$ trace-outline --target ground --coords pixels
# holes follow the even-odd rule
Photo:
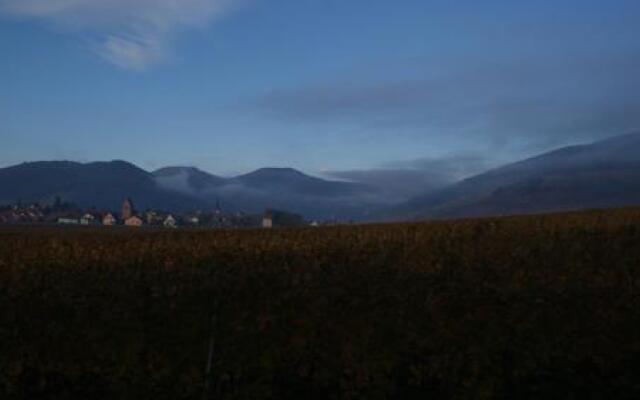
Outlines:
[[[638,398],[640,363],[640,209],[624,209],[566,214],[427,223],[245,231],[181,231],[80,228],[8,228],[0,230],[0,398],[251,399],[528,398]]]

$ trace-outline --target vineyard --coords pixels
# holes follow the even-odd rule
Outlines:
[[[153,231],[114,229],[7,228],[0,231],[0,399],[421,399],[640,398],[640,208],[552,215],[444,222],[272,230],[220,231]]]

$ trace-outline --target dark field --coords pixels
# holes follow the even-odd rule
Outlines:
[[[33,228],[0,230],[0,398],[15,399],[205,399],[409,399],[556,398],[561,399],[640,398],[640,209],[423,224],[360,226],[294,230],[207,232],[202,231],[68,230]]]

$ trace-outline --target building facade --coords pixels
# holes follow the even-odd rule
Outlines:
[[[106,213],[102,218],[102,224],[106,226],[112,226],[116,225],[117,222],[115,217],[110,213]]]
[[[140,217],[136,216],[131,216],[124,221],[125,225],[131,227],[140,227],[143,225],[143,221]]]
[[[270,229],[273,228],[273,212],[271,211],[267,211],[263,217],[262,222],[262,227],[266,229]]]
[[[177,226],[177,222],[175,218],[171,215],[168,215],[164,221],[163,223],[164,227],[169,228],[176,228]]]

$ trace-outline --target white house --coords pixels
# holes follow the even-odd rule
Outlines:
[[[102,224],[106,226],[112,226],[116,225],[117,221],[115,217],[111,213],[107,213],[103,216],[102,220]]]
[[[80,220],[78,219],[65,217],[61,217],[57,219],[57,223],[59,224],[66,225],[76,225],[80,224]]]
[[[273,213],[271,212],[266,212],[262,220],[262,227],[266,229],[270,229],[273,228]]]
[[[165,219],[163,223],[164,227],[169,228],[176,228],[177,226],[176,220],[173,216],[169,214]]]
[[[87,213],[83,215],[80,220],[80,224],[85,225],[91,225],[95,223],[95,216],[89,213]]]

